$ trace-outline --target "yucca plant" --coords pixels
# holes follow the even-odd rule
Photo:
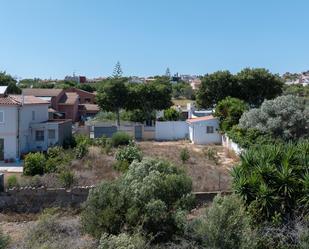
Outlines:
[[[309,212],[309,140],[304,140],[298,143],[288,143],[284,145],[264,145],[259,147],[251,148],[241,155],[241,161],[239,165],[234,168],[232,172],[233,180],[233,190],[242,197],[254,218],[260,221],[271,221],[274,217],[279,215],[283,221],[288,219],[293,216],[298,206],[305,207],[305,212]]]

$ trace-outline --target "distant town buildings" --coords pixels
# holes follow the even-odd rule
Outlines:
[[[288,72],[282,75],[282,77],[286,84],[290,84],[288,85],[295,84],[300,84],[304,86],[308,86],[309,84],[309,71],[304,71],[306,72],[298,73],[290,73]]]

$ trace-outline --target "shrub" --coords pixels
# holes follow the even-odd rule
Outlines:
[[[171,121],[176,121],[180,119],[180,113],[176,110],[174,108],[170,108],[165,110],[164,111],[164,120]]]
[[[94,189],[91,190],[82,213],[82,223],[85,231],[98,238],[103,233],[119,234],[124,228],[128,231],[134,231],[137,226],[142,226],[143,231],[147,234],[153,234],[157,240],[170,239],[173,234],[179,232],[179,227],[177,221],[178,214],[189,210],[192,206],[193,201],[191,180],[179,169],[166,162],[150,159],[143,159],[141,162],[135,161],[131,164],[127,172],[122,175],[119,179],[113,182],[104,182]]]
[[[27,231],[26,235],[21,243],[21,247],[17,248],[30,249],[66,249],[70,248],[79,249],[95,249],[95,243],[90,239],[84,239],[81,234],[78,222],[76,219],[72,220],[65,219],[58,214],[54,212],[45,212],[41,215],[36,223]]]
[[[44,171],[46,160],[44,154],[43,154],[39,152],[35,153],[30,153],[27,155],[26,155],[24,163],[24,169],[23,171],[24,175],[28,175],[32,176],[37,175],[41,175],[45,172]]]
[[[183,163],[187,162],[189,160],[190,156],[189,150],[186,148],[182,148],[180,154],[180,158],[182,162]]]
[[[9,241],[9,237],[3,234],[1,228],[0,230],[0,249],[4,249],[7,248]]]
[[[244,113],[239,121],[239,127],[245,129],[252,128],[257,130],[263,133],[267,133],[271,134],[275,138],[280,138],[286,140],[296,140],[302,137],[308,137],[309,131],[308,121],[309,119],[309,108],[302,99],[294,96],[289,95],[287,96],[280,96],[273,100],[265,100],[260,108],[256,108]]]
[[[240,249],[245,248],[254,248],[256,242],[253,238],[254,233],[251,231],[250,224],[250,220],[247,215],[242,201],[235,195],[222,197],[220,196],[216,196],[211,206],[207,209],[205,214],[200,217],[196,218],[189,223],[187,227],[187,234],[192,239],[200,243],[205,248],[231,249],[238,248]]]
[[[214,161],[217,166],[219,163],[219,158],[217,150],[215,148],[209,147],[211,148],[207,148],[203,150],[204,153],[207,159],[210,160]]]
[[[147,244],[144,238],[139,234],[127,235],[129,234],[122,233],[116,236],[114,235],[109,235],[105,233],[101,236],[100,243],[98,249],[144,249],[148,248]]]
[[[308,170],[309,162],[308,158],[309,152],[309,139],[295,144],[290,143],[282,145],[266,145],[249,149],[241,155],[241,163],[233,169],[233,189],[241,196],[254,219],[259,223],[263,221],[271,221],[273,220],[285,222],[294,216],[295,212],[298,207],[303,207],[305,212],[309,210],[309,175]]]
[[[104,147],[106,146],[108,138],[105,136],[101,136],[103,137],[95,138],[94,141],[94,145]]]
[[[62,147],[56,146],[48,149],[47,154],[47,158],[44,170],[44,173],[51,173],[60,172],[64,166],[65,166],[70,163],[70,162],[72,158],[70,151],[64,151],[64,149]]]
[[[16,175],[12,175],[10,176],[9,176],[7,180],[7,184],[8,188],[10,188],[18,186],[18,181]]]
[[[142,154],[140,150],[136,144],[134,142],[130,141],[128,145],[124,147],[118,149],[117,153],[116,154],[116,160],[119,161],[125,161],[129,163],[127,164],[131,164],[134,160],[141,161],[142,157]]]
[[[53,158],[57,157],[63,153],[64,151],[65,150],[61,147],[59,146],[56,146],[48,148],[47,153],[47,157],[49,158]]]
[[[66,138],[63,143],[63,147],[64,149],[75,148],[76,146],[76,141],[74,136],[69,137],[71,138]]]
[[[59,179],[63,187],[68,188],[70,188],[73,184],[75,179],[74,174],[74,173],[68,170],[63,170],[65,171],[60,172],[59,177]]]
[[[76,142],[76,146],[78,146],[80,144],[85,144],[89,146],[90,144],[91,146],[93,142],[92,141],[88,136],[80,134],[78,134],[74,136],[74,138]]]
[[[248,110],[248,105],[243,101],[239,99],[230,97],[228,97],[218,102],[215,109],[215,116],[219,118],[220,124],[220,130],[224,132],[226,132],[231,129],[234,125],[237,125],[244,111]]]
[[[127,145],[133,140],[131,136],[128,134],[124,132],[120,132],[122,131],[118,132],[117,132],[113,134],[111,140],[112,138],[112,144],[115,148],[116,147],[123,145]]]
[[[84,140],[77,144],[77,146],[75,148],[75,155],[76,159],[81,159],[85,156],[87,155],[88,151],[88,147],[89,145],[86,140]]]

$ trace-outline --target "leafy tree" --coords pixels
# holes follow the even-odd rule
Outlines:
[[[36,175],[42,175],[44,172],[45,165],[46,161],[46,159],[43,153],[37,152],[35,153],[29,153],[25,158],[23,173],[25,175],[33,176]]]
[[[173,108],[169,108],[169,109],[164,110],[164,120],[172,121],[176,121],[180,119],[180,114],[177,110]]]
[[[85,208],[82,214],[82,223],[85,230],[96,237],[100,237],[102,233],[119,234],[125,227],[127,231],[134,231],[137,227],[141,227],[146,234],[152,234],[158,240],[163,240],[170,239],[173,234],[177,233],[179,229],[177,221],[179,216],[190,209],[193,199],[191,194],[192,188],[192,182],[180,169],[165,162],[152,159],[144,159],[140,162],[134,161],[130,166],[127,172],[116,181],[103,183],[91,191],[85,204]]]
[[[126,85],[125,84],[124,79],[120,78],[115,78],[111,79],[99,88],[97,96],[97,101],[102,110],[110,112],[115,112],[117,117],[117,124],[120,125],[120,110],[127,107],[126,105],[128,100],[128,89]]]
[[[228,96],[237,97],[239,93],[239,87],[237,83],[236,78],[228,71],[220,71],[207,75],[202,78],[202,82],[197,92],[196,98],[198,106],[203,108],[207,108],[214,107],[216,103]]]
[[[288,221],[295,213],[298,207],[303,207],[303,211],[309,211],[308,206],[309,202],[309,177],[308,172],[309,162],[308,158],[309,152],[309,140],[305,140],[296,144],[270,145],[265,145],[258,147],[249,149],[241,155],[241,163],[233,169],[233,190],[242,197],[252,216],[257,222],[266,221]]]
[[[243,114],[239,122],[239,127],[245,129],[252,128],[257,130],[263,133],[270,133],[273,137],[278,138],[276,137],[288,140],[289,139],[299,139],[297,138],[308,136],[309,132],[309,107],[305,104],[303,100],[297,97],[289,95],[290,96],[280,96],[273,100],[268,100],[264,101],[260,108],[251,110]]]
[[[190,84],[186,82],[181,81],[173,84],[172,85],[172,94],[173,98],[178,98],[182,97],[188,99],[192,99],[194,92]]]
[[[77,88],[88,92],[93,92],[97,89],[95,87],[89,84],[79,84],[78,83]]]
[[[244,100],[252,106],[260,106],[265,99],[272,99],[280,95],[282,92],[283,83],[278,75],[274,75],[267,70],[262,68],[257,68],[253,69],[249,68],[245,68],[240,72],[236,75],[237,81],[240,87],[240,94],[239,98]]]
[[[217,106],[216,104],[215,112],[215,116],[219,118],[220,123],[220,127],[221,131],[225,132],[231,129],[234,125],[238,124],[239,120],[241,117],[244,111],[246,111],[248,108],[247,104],[243,101],[239,99],[230,97],[228,97],[218,102]]]
[[[123,73],[122,71],[120,62],[118,61],[115,66],[113,72],[113,77],[116,78],[121,78]]]
[[[4,71],[0,71],[0,86],[8,86],[10,84],[16,84],[16,80],[10,75],[8,74]]]
[[[19,94],[21,93],[21,89],[16,85],[17,81],[10,75],[5,72],[6,71],[1,72],[0,70],[0,86],[7,86],[7,93],[10,94]]]
[[[163,110],[170,107],[172,105],[171,98],[171,92],[172,92],[170,83],[164,79],[161,78],[153,82],[146,84],[129,84],[129,95],[127,104],[126,109],[129,110],[139,110],[146,115],[146,120],[150,120],[153,116],[153,112],[156,110]]]

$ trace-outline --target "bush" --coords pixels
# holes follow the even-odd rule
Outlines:
[[[109,235],[105,233],[101,236],[100,243],[98,249],[144,249],[148,248],[147,244],[145,240],[141,235],[137,234],[130,235],[123,233],[120,234],[116,236],[114,235]]]
[[[44,154],[43,154],[39,152],[35,153],[30,153],[25,157],[23,174],[26,175],[32,176],[37,175],[41,175],[45,172],[44,171],[46,160]]]
[[[128,231],[135,231],[136,227],[142,226],[143,231],[147,234],[151,234],[155,236],[156,240],[161,240],[170,239],[173,234],[179,232],[178,220],[180,213],[188,211],[192,206],[193,201],[191,180],[178,168],[169,164],[169,163],[151,159],[143,159],[141,162],[135,161],[131,164],[127,172],[114,182],[104,182],[94,189],[91,190],[82,213],[82,223],[85,231],[98,238],[104,233],[119,234],[124,228]]]
[[[9,241],[9,237],[3,234],[1,228],[0,230],[0,249],[4,249],[7,248]]]
[[[77,144],[77,146],[75,148],[75,155],[76,159],[81,159],[85,156],[87,155],[88,151],[88,147],[89,145],[86,140],[84,140]]]
[[[170,108],[165,110],[164,111],[164,120],[171,121],[176,121],[180,119],[180,113],[176,110],[174,108]]]
[[[180,157],[180,158],[182,162],[183,163],[187,162],[189,160],[190,156],[189,150],[187,148],[183,148],[182,150],[181,148]]]
[[[8,177],[7,182],[7,187],[10,188],[18,186],[18,181],[16,175],[12,175]]]
[[[68,170],[63,170],[65,171],[60,172],[59,177],[59,179],[63,187],[68,188],[70,188],[73,184],[75,179],[74,174],[74,173]]]
[[[128,145],[124,147],[118,149],[118,150],[115,157],[117,161],[125,161],[129,163],[127,164],[131,164],[134,160],[141,161],[142,157],[142,153],[138,147],[134,142],[130,141]]]
[[[69,164],[72,158],[70,151],[63,151],[65,150],[61,147],[57,146],[53,147],[50,147],[47,152],[47,158],[45,166],[44,173],[51,173],[60,172],[63,168]]]
[[[214,161],[217,166],[219,163],[219,158],[217,150],[215,148],[209,147],[211,148],[204,149],[203,151],[207,159],[210,160]]]
[[[237,196],[233,195],[224,197],[216,196],[211,206],[207,209],[205,214],[193,220],[188,224],[186,233],[191,239],[196,241],[204,247],[202,248],[230,249],[239,248],[239,249],[248,248],[254,248],[256,242],[250,227],[250,220],[247,215],[242,201]]]
[[[19,248],[28,249],[67,249],[71,248],[78,249],[95,249],[95,243],[90,239],[83,239],[80,230],[79,225],[77,220],[67,220],[62,217],[54,211],[50,212],[45,212],[41,215],[36,223],[28,230],[26,235]]]
[[[111,140],[112,138],[112,144],[115,148],[116,147],[123,145],[128,145],[133,139],[130,135],[124,132],[117,132],[113,134]]]

